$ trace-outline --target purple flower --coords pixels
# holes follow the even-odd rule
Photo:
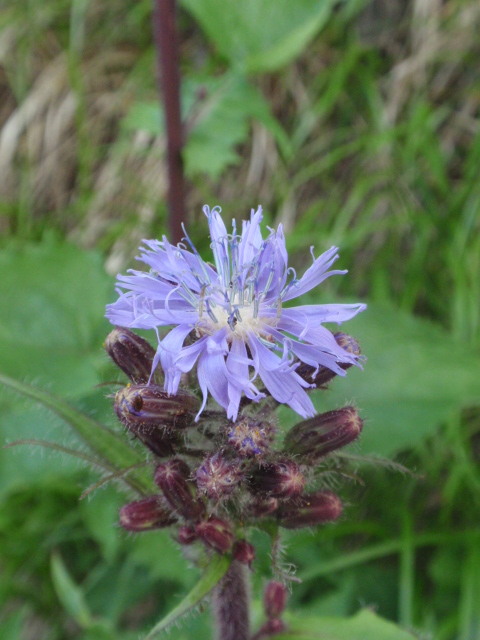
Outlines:
[[[106,317],[115,325],[143,329],[153,329],[157,332],[158,346],[153,363],[153,370],[161,363],[165,376],[165,390],[170,394],[176,394],[182,374],[196,367],[198,380],[203,396],[202,412],[209,393],[225,409],[230,420],[236,419],[242,394],[255,402],[266,396],[257,386],[259,382],[278,402],[287,404],[302,417],[314,416],[315,410],[305,389],[313,386],[295,372],[300,361],[315,368],[326,367],[342,377],[346,372],[339,364],[358,364],[358,357],[338,346],[331,332],[321,325],[326,322],[342,323],[366,308],[364,304],[336,304],[285,306],[287,302],[311,290],[331,275],[347,273],[340,270],[329,270],[338,257],[337,247],[332,247],[315,260],[300,279],[290,267],[281,224],[264,239],[261,232],[262,210],[252,211],[250,221],[243,221],[241,233],[237,232],[234,220],[232,233],[228,233],[220,215],[220,208],[205,206],[203,210],[208,219],[215,267],[205,262],[187,236],[188,250],[184,244],[173,246],[166,240],[145,240],[139,259],[150,267],[149,272],[130,270],[128,275],[118,275],[119,299],[107,307]],[[162,340],[158,333],[160,327],[173,327]]]

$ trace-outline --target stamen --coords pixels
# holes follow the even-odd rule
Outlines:
[[[207,308],[207,312],[209,316],[216,325],[218,323],[218,319],[217,318],[213,312],[211,308],[210,302],[209,300],[205,300],[206,308]]]

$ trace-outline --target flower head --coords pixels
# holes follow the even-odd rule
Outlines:
[[[282,225],[263,238],[261,231],[262,210],[252,211],[250,220],[243,221],[241,232],[236,230],[235,221],[229,234],[220,215],[220,208],[204,206],[210,230],[214,267],[204,261],[188,237],[185,245],[172,246],[167,239],[145,241],[138,259],[151,267],[148,272],[131,270],[127,276],[118,275],[119,299],[107,307],[107,318],[117,326],[157,330],[158,347],[153,362],[153,370],[160,364],[165,374],[165,390],[172,395],[178,391],[181,375],[195,368],[203,396],[202,411],[210,394],[227,412],[228,419],[236,420],[242,395],[255,402],[265,397],[265,391],[279,402],[286,404],[303,417],[314,416],[315,410],[306,390],[313,385],[295,371],[301,362],[313,368],[312,381],[319,368],[324,367],[341,376],[345,375],[345,365],[358,364],[358,356],[341,347],[322,323],[347,321],[365,308],[364,304],[337,304],[285,306],[287,302],[311,290],[332,275],[347,272],[329,269],[338,258],[338,247],[332,247],[316,259],[300,279],[289,266]],[[158,331],[162,327],[172,327],[165,337],[160,338]]]

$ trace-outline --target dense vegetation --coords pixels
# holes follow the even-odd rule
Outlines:
[[[321,297],[367,301],[370,309],[347,327],[359,340],[368,359],[363,372],[354,372],[315,400],[322,410],[354,400],[367,421],[361,443],[350,450],[354,470],[340,492],[349,505],[342,522],[318,531],[287,536],[288,555],[304,582],[295,586],[290,609],[304,616],[350,616],[366,605],[425,640],[480,640],[480,529],[477,516],[480,505],[480,354],[480,76],[478,71],[480,6],[472,0],[421,1],[329,0],[181,0],[179,16],[185,116],[188,133],[185,156],[189,226],[197,246],[208,249],[200,206],[220,204],[227,216],[240,218],[261,203],[271,224],[284,223],[296,267],[309,265],[311,244],[318,253],[335,244],[341,248],[341,262],[350,275],[323,288]],[[49,391],[116,429],[105,384],[117,378],[100,349],[109,325],[102,319],[105,303],[113,301],[113,273],[130,265],[140,238],[161,236],[166,230],[164,135],[155,71],[150,2],[46,0],[40,4],[19,0],[3,5],[0,14],[0,212],[1,247],[0,373]],[[119,506],[126,500],[116,486],[103,486],[79,502],[80,493],[99,478],[64,450],[87,451],[59,417],[10,390],[0,390],[0,428],[7,441],[26,438],[57,442],[57,452],[31,446],[0,451],[2,512],[0,516],[0,625],[4,640],[137,639],[195,583],[196,576],[167,535],[153,533],[128,537],[115,526]],[[192,616],[170,632],[173,639],[208,638],[208,615]],[[253,579],[258,588],[269,569],[259,561]]]

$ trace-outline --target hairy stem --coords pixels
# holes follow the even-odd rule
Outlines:
[[[234,560],[224,577],[220,581],[213,591],[213,600],[212,604],[216,629],[215,634],[215,640],[249,640],[250,636],[249,613],[249,580],[246,566]]]

